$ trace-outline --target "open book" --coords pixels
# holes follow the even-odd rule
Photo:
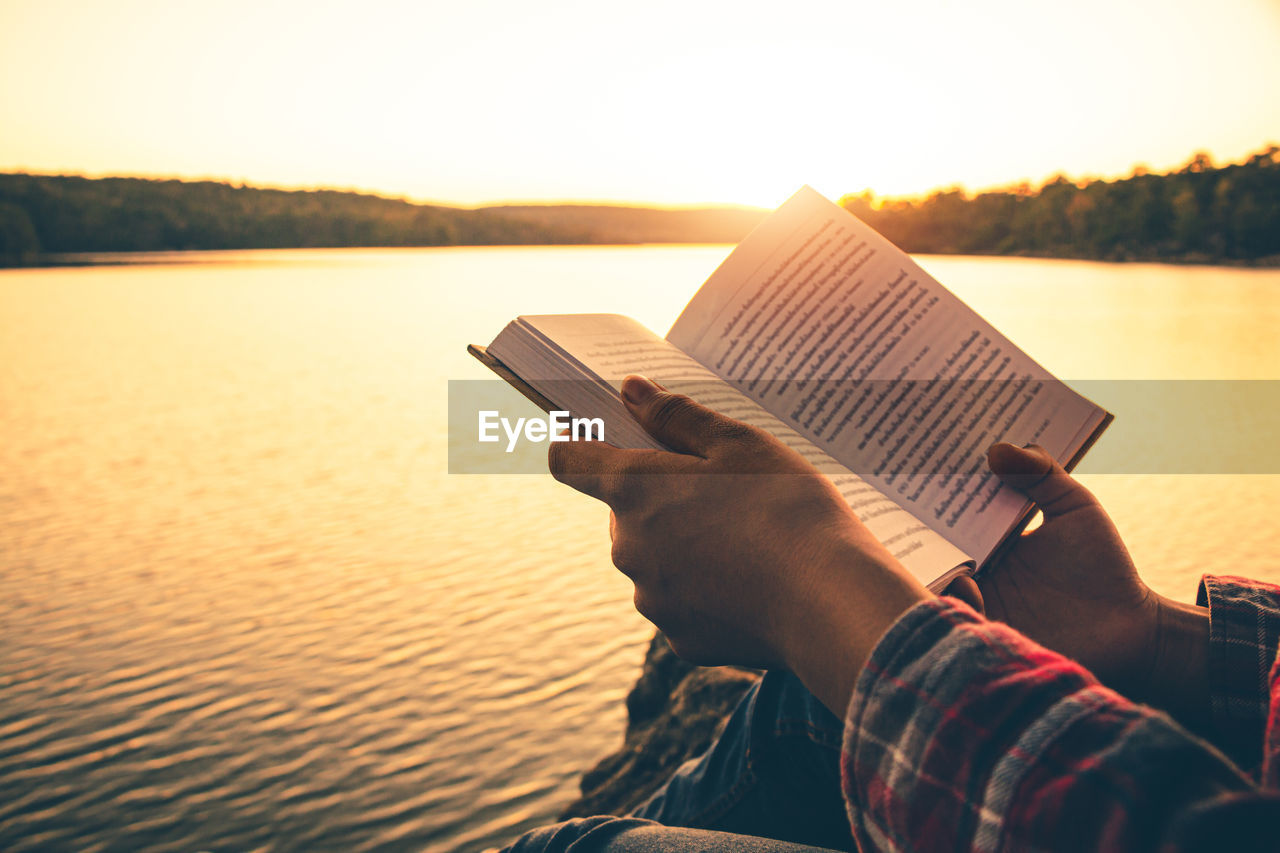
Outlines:
[[[606,441],[622,447],[661,447],[631,417],[620,400],[620,382],[629,372],[642,374],[719,412],[763,428],[794,448],[831,479],[859,518],[918,579],[937,591],[958,574],[983,566],[1028,519],[1030,503],[988,471],[984,453],[992,442],[1038,443],[1070,468],[1110,422],[1112,416],[1053,377],[886,239],[848,212],[805,186],[752,232],[698,290],[664,339],[627,317],[607,314],[522,316],[509,324],[487,348],[471,346],[470,351],[541,407],[604,420]]]

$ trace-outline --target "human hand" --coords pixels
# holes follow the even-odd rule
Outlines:
[[[1133,699],[1163,707],[1191,725],[1198,725],[1208,713],[1205,667],[1208,624],[1205,610],[1160,596],[1143,583],[1113,523],[1097,499],[1039,447],[1019,448],[1002,442],[989,449],[988,460],[993,473],[1034,501],[1045,517],[1042,526],[1019,537],[997,561],[983,571],[976,582],[987,616],[1012,626],[1043,645],[1080,662],[1106,684]]]
[[[857,676],[876,641],[901,613],[929,595],[855,517],[833,485],[792,449],[762,431],[720,415],[680,395],[671,394],[643,378],[631,376],[623,383],[623,398],[630,412],[647,431],[674,451],[620,449],[599,441],[553,443],[548,462],[557,480],[610,504],[614,564],[635,582],[635,607],[662,630],[679,656],[703,664],[731,663],[791,668],[825,704],[842,714]]]

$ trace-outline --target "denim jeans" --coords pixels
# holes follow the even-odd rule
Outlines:
[[[681,766],[667,783],[629,816],[578,819],[535,830],[518,839],[509,851],[609,851],[651,851],[736,850],[766,853],[820,849],[850,850],[853,844],[841,791],[839,763],[843,721],[821,705],[793,675],[770,671],[744,695],[719,737],[705,753]]]

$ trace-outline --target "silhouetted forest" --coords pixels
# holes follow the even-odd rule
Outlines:
[[[841,204],[869,223],[891,240],[910,252],[949,254],[1008,254],[1112,260],[1161,260],[1195,262],[1280,262],[1280,147],[1271,145],[1239,164],[1216,168],[1205,154],[1196,154],[1183,168],[1159,176],[1138,168],[1128,179],[1075,182],[1060,176],[1034,191],[1027,185],[969,196],[958,190],[939,191],[923,199],[879,200],[868,193],[842,198]]]
[[[48,262],[60,255],[98,252],[361,246],[373,247],[474,245],[739,242],[766,212],[740,208],[669,209],[590,205],[515,205],[468,209],[419,204],[355,192],[258,189],[215,182],[0,174],[0,265]],[[1251,263],[1280,261],[1280,147],[1272,145],[1241,163],[1217,167],[1201,153],[1179,170],[1158,176],[1139,169],[1127,179],[1075,182],[1060,176],[1036,190],[1027,185],[970,196],[958,189],[936,192],[925,198],[878,200],[869,193],[845,197],[841,203],[909,252],[957,254],[1010,254],[1097,259]]]
[[[566,205],[467,209],[421,204],[353,192],[258,189],[215,182],[0,174],[0,263],[34,263],[58,254],[93,252],[335,247],[358,246],[372,247],[669,242],[737,242],[765,215],[760,211],[735,209],[663,210],[650,208]]]

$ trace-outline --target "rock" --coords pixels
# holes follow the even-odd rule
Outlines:
[[[580,784],[581,796],[564,810],[561,819],[602,814],[623,815],[645,801],[681,763],[708,749],[743,694],[759,677],[759,672],[733,667],[697,667],[678,658],[660,632],[651,640],[640,678],[627,697],[628,722],[622,749],[606,757],[584,774]]]

